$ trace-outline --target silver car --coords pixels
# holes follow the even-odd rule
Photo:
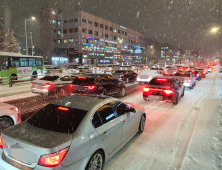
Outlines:
[[[77,170],[102,170],[105,162],[106,162],[117,152],[138,132],[143,132],[145,124],[146,117],[144,108],[130,103],[124,103],[118,99],[105,96],[89,95],[74,95],[59,99],[54,102],[49,104],[39,111],[26,121],[10,128],[6,129],[2,132],[3,147],[2,160],[0,156],[0,169],[23,169],[46,170],[50,170],[54,169],[58,170],[62,169]]]
[[[182,81],[184,86],[188,88],[193,89],[196,84],[196,77],[193,77],[193,74],[189,72],[179,72],[174,75],[179,79],[177,80]]]

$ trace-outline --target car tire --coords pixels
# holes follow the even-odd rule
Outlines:
[[[178,93],[177,95],[173,100],[173,105],[177,105],[178,103],[179,98]]]
[[[125,96],[126,90],[124,86],[123,88],[121,88],[118,94],[119,99],[120,98]]]
[[[100,151],[97,151],[93,154],[89,160],[85,169],[86,170],[96,169],[101,170],[103,169],[104,160],[104,156],[103,152],[99,150]]]
[[[189,89],[193,89],[194,88],[193,84],[190,88],[189,86]]]
[[[65,89],[61,88],[59,88],[56,92],[55,97],[57,98],[61,98],[65,96]]]
[[[13,125],[14,125],[14,123],[12,119],[8,117],[0,117],[0,134],[2,130],[7,128]]]
[[[185,88],[184,87],[181,97],[183,97],[185,92]]]
[[[146,119],[145,115],[142,115],[139,126],[139,128],[138,132],[141,133],[144,131]]]

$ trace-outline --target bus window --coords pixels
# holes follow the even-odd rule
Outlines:
[[[40,58],[36,58],[36,66],[42,66],[42,59]]]
[[[15,57],[10,57],[10,64],[9,62],[10,67],[19,67],[19,59],[21,58]]]
[[[28,65],[28,58],[20,58],[20,66],[23,67],[27,67]]]
[[[2,57],[2,69],[5,70],[9,69],[8,61],[8,57]]]
[[[29,58],[29,66],[36,66],[35,62],[35,58]]]

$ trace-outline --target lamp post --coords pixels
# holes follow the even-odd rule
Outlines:
[[[28,48],[27,37],[27,33],[26,22],[31,20],[35,20],[35,17],[33,17],[29,19],[25,19],[25,29],[26,43],[26,55],[28,55]]]

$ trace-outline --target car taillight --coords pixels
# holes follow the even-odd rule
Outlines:
[[[113,76],[113,74],[110,75]]]
[[[47,84],[41,86],[44,88],[49,88],[53,85]]]
[[[173,91],[171,90],[164,90],[164,93],[168,95],[173,94]]]
[[[192,80],[193,79],[188,79],[187,81],[189,84]]]
[[[167,81],[167,79],[161,78],[157,78],[156,81],[163,82],[163,81]]]
[[[205,72],[202,73],[205,74]]]
[[[150,89],[148,88],[143,88],[144,93],[145,92],[149,92]]]
[[[34,87],[34,85],[35,84],[31,83],[31,87]]]
[[[44,155],[41,156],[39,160],[38,165],[44,166],[47,167],[54,167],[58,165],[62,162],[65,157],[67,153],[69,148],[65,148],[55,153]]]
[[[121,75],[119,76],[124,77],[126,75]]]
[[[69,84],[69,87],[72,88],[73,88],[73,84]]]
[[[58,110],[67,111],[70,109],[66,107],[58,107]]]
[[[0,135],[0,148],[4,149],[3,148],[3,141]]]
[[[94,85],[92,86],[88,86],[88,90],[92,90],[96,89],[96,86]]]
[[[197,74],[197,78],[198,77],[201,75]]]
[[[176,74],[178,72],[175,71],[172,73]]]

